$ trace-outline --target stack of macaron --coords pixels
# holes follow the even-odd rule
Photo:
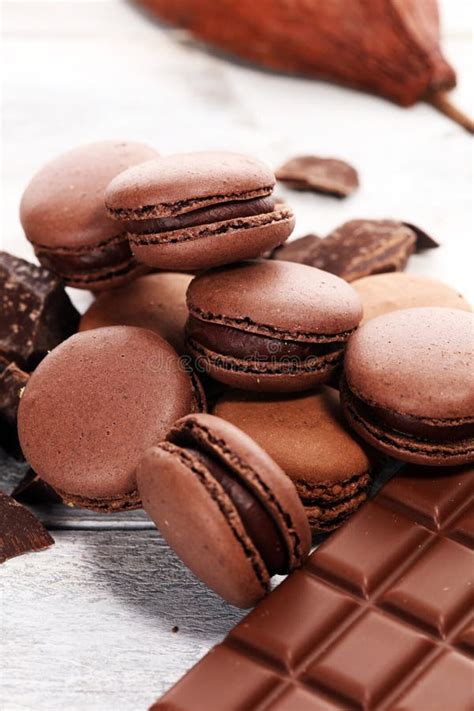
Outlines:
[[[295,224],[291,209],[273,196],[275,181],[272,171],[256,159],[228,152],[208,152],[159,157],[153,149],[137,144],[107,142],[75,150],[51,163],[31,181],[22,200],[21,221],[40,261],[61,275],[67,284],[101,292],[81,320],[79,332],[54,349],[32,374],[20,403],[18,423],[21,446],[33,469],[69,503],[108,513],[143,506],[175,551],[200,578],[231,603],[245,607],[254,604],[268,589],[271,576],[288,572],[303,561],[310,549],[310,533],[326,533],[340,526],[365,500],[383,457],[441,466],[474,461],[474,396],[472,338],[473,316],[452,289],[431,284],[406,292],[400,308],[382,285],[348,283],[337,276],[303,264],[264,259],[264,255],[289,238]]]

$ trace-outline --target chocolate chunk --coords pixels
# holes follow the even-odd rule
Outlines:
[[[61,503],[62,499],[57,492],[44,481],[30,468],[17,485],[11,494],[12,498],[18,501],[34,505],[40,504]]]
[[[17,411],[22,391],[28,381],[29,375],[17,367],[15,363],[11,363],[4,359],[0,355],[0,446],[16,458],[22,458],[21,449],[18,440],[16,425]]]
[[[358,172],[349,164],[341,160],[321,158],[316,156],[300,156],[289,160],[280,167],[276,172],[277,179],[286,183],[288,187],[300,190],[309,190],[339,197],[345,197],[352,193],[359,185]]]
[[[474,543],[472,495],[474,484],[473,465],[462,468],[433,468],[409,466],[393,477],[380,492],[310,556],[303,568],[292,573],[186,675],[151,708],[155,711],[178,708],[182,711],[211,711],[222,708],[231,711],[244,708],[293,709],[437,709],[467,709],[472,707],[472,633],[471,608],[472,547]]]
[[[416,238],[416,251],[423,251],[421,250],[436,248],[440,246],[440,244],[423,230],[415,225],[407,222],[403,222],[403,224],[415,232]]]
[[[299,263],[313,266],[313,253],[317,253],[322,238],[312,233],[295,240],[283,244],[275,248],[266,258],[269,258]]]
[[[16,424],[17,411],[22,391],[28,381],[29,375],[17,367],[16,363],[11,363],[0,357],[0,423],[5,422],[9,425],[14,427]]]
[[[6,494],[0,491],[0,563],[15,557],[31,551],[39,551],[54,544],[54,540],[36,517],[25,507]]]
[[[0,252],[0,353],[5,359],[15,362],[19,367],[28,371],[33,370],[46,353],[77,330],[79,315],[67,295],[61,282],[46,269],[35,265],[4,252]]]
[[[417,238],[414,230],[401,222],[390,220],[352,220],[344,224],[332,232],[323,240],[309,239],[310,235],[295,242],[300,243],[294,253],[296,258],[292,259],[290,250],[284,257],[283,250],[274,254],[273,258],[300,262],[335,274],[349,282],[368,275],[394,271],[402,271],[405,267],[409,257],[415,251]]]

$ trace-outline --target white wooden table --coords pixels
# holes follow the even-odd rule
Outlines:
[[[307,152],[346,158],[361,170],[361,189],[345,202],[282,190],[297,212],[296,237],[312,230],[322,235],[352,217],[397,217],[420,225],[441,240],[443,248],[411,259],[410,270],[435,276],[453,285],[473,300],[474,292],[469,264],[472,254],[471,192],[472,188],[472,138],[425,104],[405,111],[377,98],[325,84],[262,73],[196,49],[181,32],[162,29],[121,0],[86,1],[3,0],[4,70],[3,82],[2,248],[30,259],[33,255],[18,222],[18,205],[23,188],[33,172],[54,155],[77,144],[104,138],[129,138],[152,143],[164,153],[215,148],[239,150],[260,156],[274,166],[289,156]],[[46,551],[11,560],[0,569],[0,709],[7,711],[143,710],[237,622],[243,614],[223,603],[196,581],[167,548],[142,511],[106,517],[56,506],[37,510],[51,530],[57,544]],[[469,0],[444,0],[445,51],[460,73],[460,85],[452,95],[463,109],[473,111]],[[0,485],[9,491],[21,471],[0,461]],[[82,309],[90,300],[87,294],[76,292],[72,296]]]

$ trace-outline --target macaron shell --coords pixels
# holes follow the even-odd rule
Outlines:
[[[322,482],[329,484],[347,479],[366,473],[371,466],[368,454],[352,435],[344,420],[340,406],[338,393],[330,387],[323,387],[319,392],[290,396],[265,396],[228,390],[218,401],[213,410],[214,414],[230,422],[253,438],[279,465],[294,482],[303,481],[309,495],[313,484],[317,486]]]
[[[100,513],[110,513],[134,510],[142,508],[142,504],[138,492],[136,488],[129,492],[115,496],[111,496],[103,498],[94,498],[72,494],[57,488],[54,490],[59,496],[63,503],[69,506],[76,506]]]
[[[370,480],[365,482],[364,486],[356,489],[345,501],[335,502],[330,506],[308,505],[304,502],[309,524],[313,532],[317,534],[330,532],[338,528],[345,523],[348,518],[355,513],[368,498],[368,487]]]
[[[324,387],[318,392],[295,396],[247,394],[241,391],[229,391],[223,394],[214,406],[213,413],[237,426],[255,440],[280,466],[293,481],[302,500],[311,527],[318,531],[327,531],[337,527],[348,516],[356,510],[367,497],[367,491],[371,481],[369,456],[360,443],[356,441],[343,419],[338,393],[332,388]]]
[[[129,283],[135,279],[149,272],[149,269],[142,264],[137,263],[130,253],[130,259],[126,262],[120,265],[115,265],[96,270],[79,272],[74,274],[70,273],[66,275],[60,271],[56,270],[56,272],[65,283],[68,286],[72,288],[85,289],[95,292],[100,292],[110,290]],[[44,260],[38,250],[34,249],[40,263],[44,263]]]
[[[349,390],[368,403],[400,413],[424,418],[443,419],[472,417],[474,413],[474,340],[473,336],[474,315],[462,310],[432,307],[401,310],[380,316],[365,323],[349,340],[346,350],[344,367]]]
[[[282,261],[251,261],[207,272],[195,278],[188,289],[187,300],[190,313],[195,317],[239,328],[250,332],[305,341],[311,340],[315,334],[331,335],[349,332],[357,326],[362,316],[362,309],[359,297],[349,284],[338,277],[309,266]]]
[[[193,271],[214,267],[259,256],[266,251],[283,243],[291,233],[294,227],[294,216],[288,208],[284,208],[279,211],[225,222],[220,222],[188,228],[170,233],[162,233],[154,235],[129,236],[132,252],[138,261],[157,268]]]
[[[82,317],[79,326],[79,331],[85,331],[95,328],[117,325],[126,325],[147,328],[155,332],[171,344],[179,354],[184,353],[184,331],[187,314],[185,295],[192,277],[186,274],[176,273],[158,273],[139,277],[131,283],[99,295]]]
[[[298,565],[310,550],[310,534],[304,511],[293,484],[284,472],[267,453],[253,439],[229,422],[209,414],[197,414],[185,417],[176,423],[167,436],[169,441],[179,444],[183,435],[199,443],[206,451],[211,451],[223,462],[234,471],[245,484],[259,499],[272,516],[287,543],[290,567]]]
[[[194,356],[199,367],[205,369],[206,373],[216,380],[230,387],[246,390],[272,393],[276,392],[285,393],[299,392],[310,389],[328,381],[338,366],[341,360],[340,353],[323,356],[317,360],[318,368],[310,371],[298,370],[292,373],[278,373],[276,364],[270,372],[266,372],[262,369],[255,372],[250,371],[248,361],[240,361],[230,356],[223,356],[201,346],[196,347],[188,340],[187,350]],[[264,367],[256,363],[256,368]]]
[[[34,176],[25,190],[21,201],[20,212],[21,223],[29,240],[34,244],[54,248],[76,248],[95,245],[99,242],[115,237],[123,232],[122,228],[107,215],[104,203],[104,192],[110,181],[121,172],[131,166],[155,157],[159,154],[152,148],[144,144],[124,141],[104,141],[81,146],[61,155],[48,163]]]
[[[148,451],[138,467],[137,474],[138,487],[144,507],[170,546],[198,578],[233,605],[244,608],[252,606],[269,590],[269,576],[257,551],[248,537],[233,504],[220,485],[196,462],[192,465],[180,456],[179,449],[171,446],[171,452],[156,446]]]
[[[115,326],[77,334],[65,341],[48,355],[32,375],[21,399],[18,416],[19,437],[24,454],[36,473],[53,487],[76,498],[106,500],[127,496],[136,489],[135,470],[145,450],[163,439],[167,430],[175,420],[193,410],[193,390],[190,378],[180,366],[177,354],[162,338],[148,330],[126,326]]]
[[[164,216],[177,214],[227,200],[247,199],[272,193],[275,182],[274,174],[265,164],[254,158],[236,153],[215,151],[177,154],[163,157],[130,169],[115,178],[107,188],[105,199],[107,207],[111,210],[139,212],[146,208],[156,207],[147,211],[145,216]]]
[[[351,284],[358,294],[362,302],[363,310],[363,323],[382,314],[396,310],[420,307],[437,307],[456,308],[472,312],[472,308],[465,298],[454,289],[440,281],[423,276],[398,272],[391,273],[371,275],[354,281]]]

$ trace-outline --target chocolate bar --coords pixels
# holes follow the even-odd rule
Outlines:
[[[328,711],[361,709],[369,711],[472,711],[474,667],[474,625],[471,614],[474,561],[474,469],[474,467],[436,469],[411,466],[399,473],[364,507],[311,555],[304,567],[291,574],[186,675],[152,707],[153,711],[203,711],[261,709],[267,711]]]

